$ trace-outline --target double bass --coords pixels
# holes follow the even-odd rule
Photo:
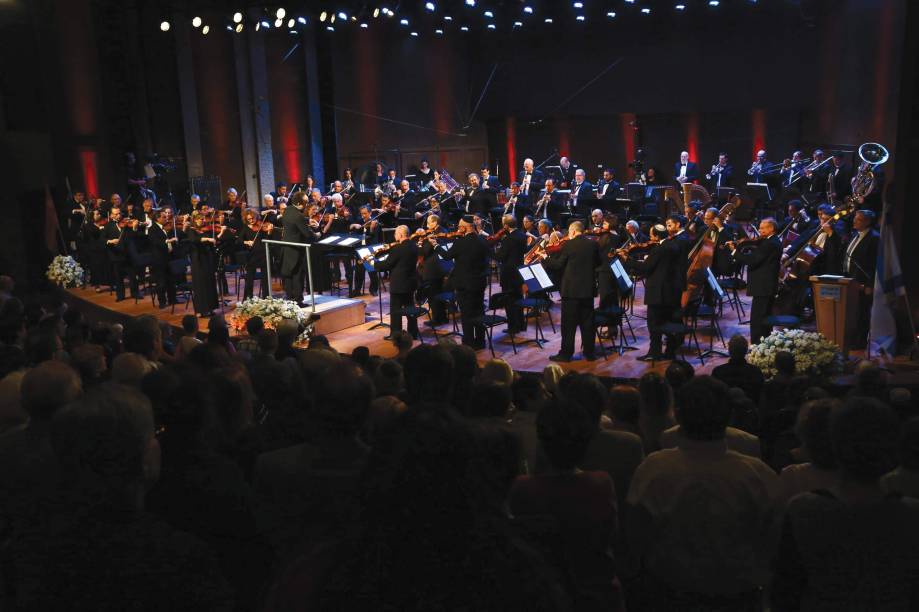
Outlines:
[[[781,263],[780,272],[780,281],[784,283],[789,280],[806,279],[810,276],[814,261],[823,251],[822,247],[816,246],[817,239],[827,225],[831,225],[840,219],[852,213],[854,207],[850,203],[842,205],[836,209],[836,213],[829,219],[821,224],[814,233],[804,244]]]
[[[706,270],[713,264],[715,246],[717,239],[717,230],[711,225],[706,227],[689,254],[689,267],[687,273],[687,286],[681,296],[681,307],[685,307],[700,295],[706,281]],[[718,213],[718,217],[723,223],[741,204],[741,199],[736,193],[722,208]]]

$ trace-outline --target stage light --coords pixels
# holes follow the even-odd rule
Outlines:
[[[418,37],[418,32],[414,31],[413,31],[409,34],[414,37]]]
[[[369,27],[367,23],[366,22],[362,22],[360,25],[360,26],[362,29],[366,29]]]
[[[206,35],[209,33],[210,29],[209,25],[204,25],[202,29],[202,35]]]
[[[276,13],[276,17],[279,19],[283,19],[286,15],[286,10],[282,7],[277,9]]]
[[[404,26],[410,25],[408,19],[404,18],[403,18],[401,19],[400,20],[400,24]]]
[[[192,23],[193,27],[197,28],[201,26],[202,24],[202,18],[199,16],[195,16],[192,21]]]
[[[530,6],[524,6],[523,8],[523,12],[526,14],[533,14],[534,11],[532,7]]]
[[[345,12],[339,12],[338,15],[339,19],[343,20],[347,20],[347,16]]]
[[[388,9],[385,9],[386,15],[391,18],[395,16],[394,10],[386,8]]]
[[[327,18],[327,13],[326,11],[322,11],[320,14],[319,18],[321,22],[325,22]]]
[[[279,19],[281,18],[275,20],[274,25],[277,29],[278,28],[282,27],[283,23],[283,19]]]
[[[491,23],[490,22],[487,26],[487,28],[491,30],[495,30],[496,28],[495,24]]]
[[[585,20],[585,16],[583,15],[577,15],[576,18],[576,20],[580,22],[584,22]]]
[[[546,17],[548,18],[545,18],[544,22],[548,24],[552,24],[553,23],[553,19],[550,17]]]
[[[633,4],[635,3],[635,0],[625,0],[626,3]]]
[[[439,29],[435,29],[435,34],[439,35],[443,35],[444,33],[443,29],[437,28]]]
[[[261,27],[261,23],[260,22],[256,22],[255,29],[257,31],[259,31]]]
[[[231,32],[233,31],[233,28],[230,24],[226,25],[226,29]]]
[[[263,28],[270,28],[270,23],[266,20],[262,20],[260,23]]]
[[[331,25],[327,25],[326,28],[326,30],[330,32],[334,32],[335,30],[333,26]]]
[[[244,27],[245,26],[241,23],[238,23],[235,27],[235,31],[236,33],[240,33],[243,31]]]
[[[523,23],[519,21],[515,21],[513,24],[514,28],[518,28],[522,27]]]
[[[445,15],[444,18],[444,20],[449,22],[453,20],[452,16],[449,15]]]
[[[233,16],[233,22],[238,24],[242,22],[243,16],[241,12],[235,12]]]
[[[474,7],[476,3],[476,1],[474,0],[465,0],[465,4],[470,7]]]
[[[487,10],[484,12],[484,16],[488,18],[493,18],[494,16],[493,12],[489,10]]]
[[[435,11],[435,4],[432,2],[426,2],[425,5],[426,10],[431,11],[431,12]]]
[[[169,20],[165,20],[161,22],[160,27],[161,31],[165,32],[169,31],[171,26]]]
[[[336,16],[333,12],[333,14],[331,14],[329,20],[331,21],[329,22],[334,24],[336,20]]]
[[[464,32],[468,32],[469,30],[470,29],[466,26],[461,26],[460,30]]]
[[[288,20],[288,28],[291,29],[295,27],[296,21],[296,20],[292,18]]]
[[[611,19],[616,17],[616,12],[612,11],[610,11],[607,13],[607,17]]]
[[[643,14],[648,15],[651,13],[651,9],[646,7],[644,8],[642,8],[641,11]]]
[[[373,18],[377,18],[379,17],[380,11],[379,7],[378,7],[374,9],[373,14]]]
[[[576,2],[573,2],[573,8],[578,9],[582,9],[584,5],[583,2],[578,1],[574,1]]]
[[[681,11],[685,10],[686,6],[683,4],[677,4],[675,7],[676,10]]]
[[[708,4],[709,4],[709,6],[715,7],[719,6],[720,3],[719,0],[710,0]]]

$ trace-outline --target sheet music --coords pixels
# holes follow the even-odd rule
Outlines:
[[[630,277],[624,268],[620,260],[616,258],[610,265],[611,270],[616,278],[620,281],[621,284],[625,286],[627,290],[631,290],[633,287],[633,283]]]
[[[319,241],[318,244],[322,244],[327,245],[335,244],[339,239],[339,237],[334,235],[331,235]]]
[[[522,267],[518,269],[521,276],[524,281],[532,280],[535,277],[529,267]]]
[[[356,251],[358,255],[361,259],[365,259],[371,256],[373,252],[371,248],[367,247],[363,247],[365,248],[360,248]]]
[[[346,237],[338,244],[341,246],[350,246],[361,241],[361,238],[351,237]]]
[[[543,289],[545,289],[552,286],[553,284],[542,265],[543,264],[535,264],[531,267],[535,277],[538,281]]]

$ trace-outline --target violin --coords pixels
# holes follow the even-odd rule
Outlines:
[[[502,227],[501,229],[492,235],[485,238],[486,242],[493,244],[497,242],[506,235],[508,234],[507,228]]]
[[[97,220],[94,221],[94,223],[98,228],[102,228],[106,226],[109,222],[109,218],[107,217],[102,217]]]
[[[267,234],[274,230],[274,225],[270,222],[266,220],[262,219],[249,224],[249,228],[254,232],[259,233],[264,230]]]
[[[613,258],[614,256],[627,257],[634,251],[639,251],[648,249],[659,246],[661,242],[650,241],[642,243],[634,242],[609,253],[609,258]]]
[[[742,238],[732,242],[734,247],[734,249],[738,249],[742,246],[756,246],[760,243],[767,239],[773,237],[756,236],[758,237],[746,238]],[[728,243],[724,243],[718,248],[726,249]]]

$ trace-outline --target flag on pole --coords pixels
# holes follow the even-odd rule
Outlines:
[[[885,204],[881,222],[881,227],[875,280],[873,293],[870,330],[871,353],[894,355],[897,343],[897,329],[894,311],[894,305],[897,299],[907,295],[896,246],[893,224],[893,215],[889,214],[889,205]]]
[[[61,232],[56,208],[51,193],[50,188],[46,183],[45,188],[45,215],[44,232],[45,242],[48,249],[52,254],[60,254],[57,237]]]

